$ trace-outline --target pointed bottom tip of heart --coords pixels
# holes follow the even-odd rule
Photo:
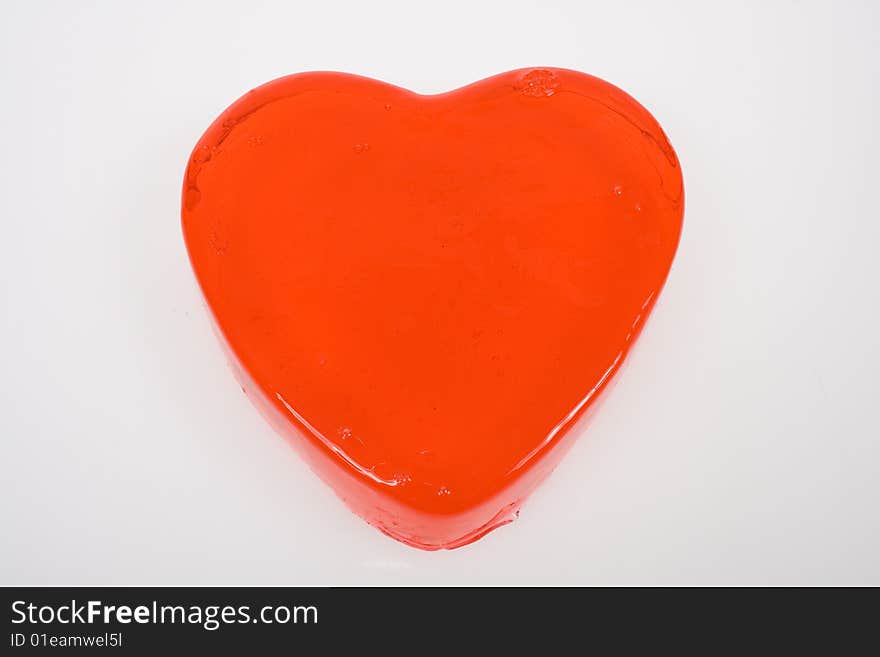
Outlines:
[[[432,538],[417,536],[402,531],[397,527],[390,527],[380,523],[367,520],[368,524],[374,526],[384,534],[395,540],[404,544],[424,551],[433,552],[443,550],[453,550],[466,546],[479,540],[496,529],[512,523],[519,517],[521,502],[514,502],[505,506],[487,522],[476,529],[468,532],[458,538],[450,539]]]

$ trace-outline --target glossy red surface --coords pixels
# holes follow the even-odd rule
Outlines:
[[[677,157],[655,119],[630,96],[597,78],[565,69],[532,69],[508,72],[445,94],[426,96],[361,77],[335,73],[307,73],[277,79],[246,94],[218,117],[197,144],[187,167],[183,193],[183,228],[193,268],[239,375],[251,399],[356,513],[394,538],[427,549],[462,546],[515,516],[521,501],[557,462],[573,434],[570,429],[613,377],[657,299],[676,250],[683,217],[683,185]]]

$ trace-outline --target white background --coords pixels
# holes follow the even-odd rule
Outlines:
[[[0,6],[0,393],[0,584],[513,584],[880,584],[880,429],[877,416],[880,222],[878,144],[879,5],[863,2],[574,2],[243,2],[3,2]],[[263,421],[240,391],[214,338],[187,260],[179,225],[180,184],[189,152],[202,131],[226,105],[257,84],[296,71],[323,69],[357,72],[426,93],[444,91],[511,68],[543,65],[574,68],[601,76],[633,94],[659,119],[684,164],[687,206],[682,240],[668,285],[631,359],[595,419],[550,480],[525,504],[520,520],[457,552],[423,553],[392,541],[353,516]]]

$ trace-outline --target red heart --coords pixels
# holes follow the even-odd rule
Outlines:
[[[445,94],[426,96],[365,78],[335,73],[306,73],[278,79],[243,95],[208,128],[193,152],[185,176],[182,217],[185,238],[195,273],[249,396],[356,513],[396,539],[426,549],[458,547],[513,519],[522,500],[562,457],[571,428],[615,374],[657,298],[677,248],[683,213],[683,186],[677,157],[655,119],[626,93],[596,78],[567,69],[511,71]]]

